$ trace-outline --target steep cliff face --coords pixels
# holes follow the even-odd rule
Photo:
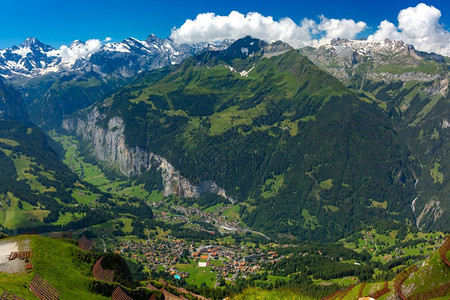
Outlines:
[[[75,134],[91,142],[93,146],[97,159],[108,164],[115,165],[119,167],[120,172],[129,177],[140,174],[143,170],[147,170],[151,168],[155,168],[162,171],[162,176],[164,188],[164,195],[174,195],[186,197],[198,197],[202,194],[207,193],[215,193],[233,202],[235,201],[226,194],[225,190],[221,188],[214,182],[209,180],[194,184],[184,177],[163,157],[151,152],[147,152],[138,147],[130,147],[126,145],[124,134],[124,125],[123,120],[119,117],[113,117],[109,119],[105,128],[97,124],[106,117],[101,115],[98,110],[95,108],[83,117],[68,118],[63,121],[62,127],[66,130]]]

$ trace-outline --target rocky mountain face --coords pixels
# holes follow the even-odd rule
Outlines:
[[[129,177],[141,174],[144,171],[153,168],[160,170],[163,182],[165,196],[174,195],[184,197],[198,197],[203,194],[208,193],[215,193],[234,202],[232,198],[227,196],[225,190],[217,186],[211,179],[194,184],[180,174],[165,158],[154,153],[146,151],[139,147],[131,147],[125,143],[124,128],[124,122],[122,118],[116,117],[109,119],[106,127],[99,126],[99,123],[105,119],[105,116],[100,114],[96,107],[82,118],[78,117],[64,120],[62,126],[67,131],[72,132],[85,139],[91,141],[97,159],[107,164],[119,166],[120,172]]]
[[[196,195],[195,190],[217,191],[242,203],[241,217],[249,226],[276,235],[289,235],[304,239],[333,240],[359,230],[365,224],[373,224],[387,220],[410,221],[415,219],[410,205],[416,194],[414,187],[415,177],[418,167],[407,148],[395,131],[391,122],[378,107],[360,99],[336,79],[321,71],[297,51],[283,43],[269,44],[249,37],[234,42],[228,49],[221,51],[206,51],[185,60],[182,64],[171,69],[153,71],[148,73],[93,107],[65,120],[64,128],[91,141],[100,160],[113,162],[119,165],[123,174],[132,175],[153,167],[163,169],[166,194]],[[343,219],[342,214],[354,216]]]
[[[147,70],[180,63],[189,56],[208,49],[223,49],[231,43],[227,41],[217,45],[206,43],[189,45],[185,44],[178,45],[168,38],[161,39],[152,34],[147,39],[142,41],[131,37],[126,39],[121,42],[107,43],[97,48],[88,49],[87,43],[76,40],[66,49],[56,49],[51,46],[44,44],[35,38],[28,38],[20,45],[5,49],[0,51],[0,75],[7,79],[14,80],[38,77],[46,74],[66,72],[79,72],[83,73],[92,72],[105,76],[117,75],[123,77],[130,77]]]
[[[81,215],[86,214],[86,218],[82,218],[82,223],[105,214],[99,209],[78,207],[77,200],[74,195],[78,193],[93,195],[107,199],[109,195],[103,193],[91,185],[81,181],[78,176],[69,169],[61,160],[54,147],[56,143],[52,140],[29,120],[26,110],[19,93],[0,79],[0,199],[2,210],[10,212],[17,209],[13,217],[3,218],[0,224],[0,229],[5,232],[11,232],[25,228],[37,228],[44,226],[55,229],[61,228],[61,224],[56,224],[60,215],[64,215],[65,210],[76,211]],[[78,222],[72,222],[71,226]]]
[[[417,51],[412,45],[408,45],[400,41],[385,40],[384,42],[371,42],[364,40],[355,40],[339,39],[333,41],[329,44],[316,48],[308,47],[300,49],[300,53],[306,56],[318,66],[337,78],[349,85],[354,85],[356,80],[361,80],[361,79],[379,82],[405,81],[417,81],[421,83],[434,83],[425,91],[430,95],[439,94],[446,95],[448,92],[448,72],[446,58],[437,54]],[[364,82],[358,82],[362,89]]]
[[[197,44],[175,44],[171,39],[161,39],[152,34],[145,41],[141,41],[134,38],[130,38],[118,43],[109,43],[102,47],[101,51],[95,53],[90,57],[89,62],[95,71],[104,74],[116,74],[123,77],[129,77],[134,76],[143,71],[159,68],[169,65],[179,64],[185,59],[193,55],[202,51],[208,50],[225,49],[229,44],[228,40],[216,45],[207,43]]]
[[[42,43],[35,38],[28,38],[20,45],[5,49],[0,51],[0,75],[7,79],[11,78],[32,77],[41,75],[50,72],[60,71],[58,66],[62,63],[61,56],[57,50],[50,46]]]
[[[417,174],[416,187],[419,193],[411,205],[417,219],[415,224],[420,228],[446,229],[450,226],[449,219],[444,217],[450,210],[450,182],[448,176],[450,169],[450,132],[448,125],[450,107],[449,88],[449,58],[432,53],[421,52],[400,41],[369,42],[364,40],[354,41],[342,39],[317,48],[304,48],[299,50],[321,68],[334,76],[351,89],[363,100],[378,106],[391,120],[402,138],[408,145],[415,158],[421,164],[421,172]]]

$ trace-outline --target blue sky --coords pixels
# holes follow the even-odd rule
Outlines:
[[[142,39],[146,38],[150,32],[160,37],[165,37],[169,36],[173,27],[179,27],[188,19],[193,19],[200,13],[213,12],[219,15],[227,15],[234,9],[244,14],[254,11],[266,16],[271,16],[276,20],[287,16],[298,24],[304,17],[319,21],[318,15],[323,15],[328,18],[346,18],[367,23],[367,28],[356,37],[364,37],[374,32],[381,21],[386,19],[397,25],[397,16],[400,10],[409,7],[414,6],[421,2],[434,6],[440,10],[442,14],[440,22],[447,30],[450,25],[449,6],[449,1],[405,1],[401,0],[357,1],[342,0],[338,1],[288,1],[274,0],[266,1],[262,0],[220,1],[154,1],[132,0],[121,1],[115,0],[95,0],[61,1],[41,0],[37,1],[23,0],[1,0],[2,22],[2,28],[0,32],[0,48],[8,47],[19,44],[28,36],[33,36],[46,43],[58,47],[63,44],[69,44],[76,39],[86,40],[94,38],[102,40],[106,37],[111,37],[115,42],[131,36]]]

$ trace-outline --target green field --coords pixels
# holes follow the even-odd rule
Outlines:
[[[38,165],[34,162],[32,158],[24,155],[14,155],[13,159],[16,169],[18,180],[27,180],[31,188],[32,189],[39,192],[55,191],[54,187],[48,187],[50,188],[44,186],[37,180],[37,176],[29,172],[32,168],[36,168],[40,170],[40,173],[46,177],[51,180],[56,180],[49,172],[44,172],[44,168]]]
[[[444,175],[443,173],[439,171],[440,163],[436,162],[435,161],[434,166],[430,171],[430,174],[433,179],[434,183],[440,183],[442,184],[444,180]]]
[[[328,179],[328,180],[321,181],[319,184],[320,188],[328,190],[332,188],[333,186],[332,179]]]
[[[240,206],[237,204],[228,209],[224,211],[223,215],[227,217],[228,219],[233,220],[240,220],[239,216],[239,212]]]
[[[317,227],[318,226],[318,222],[316,217],[310,214],[308,210],[306,209],[302,209],[302,215],[305,221],[304,222],[304,227],[313,229]]]
[[[189,277],[185,279],[187,283],[195,285],[199,287],[203,283],[210,287],[213,287],[215,283],[216,274],[213,272],[211,272],[211,267],[207,267],[199,268],[198,266],[191,264],[178,264],[177,267],[180,271],[184,271],[189,273]]]
[[[19,145],[20,145],[20,143],[14,140],[8,139],[0,138],[0,143],[1,143],[15,147]]]
[[[70,212],[64,214],[60,214],[60,217],[59,217],[57,222],[53,223],[56,225],[64,225],[72,221],[80,219],[83,217],[83,214],[79,213],[68,213]]]
[[[280,174],[282,175],[277,175],[273,176],[273,178],[266,179],[264,186],[261,187],[261,194],[264,198],[268,199],[269,198],[277,195],[284,182],[284,174]]]
[[[93,194],[89,192],[84,190],[74,189],[72,193],[72,197],[77,200],[78,203],[83,204],[90,204],[90,203],[95,201],[99,195]]]
[[[205,209],[204,208],[204,212],[214,213],[212,212],[216,211],[216,209],[221,207],[225,205],[222,203],[218,203],[218,204],[211,206]]]
[[[61,144],[66,152],[64,157],[63,162],[69,166],[75,173],[79,175],[81,179],[98,187],[101,191],[128,198],[129,197],[135,197],[152,202],[156,202],[163,199],[163,195],[160,191],[153,190],[150,192],[145,189],[143,184],[136,184],[133,180],[121,178],[113,179],[109,179],[99,165],[87,162],[85,158],[80,151],[80,142],[72,136],[57,134],[53,132],[51,134],[52,138]],[[82,195],[83,191],[74,191],[73,196],[80,203],[87,204],[95,201],[96,195]]]
[[[90,163],[86,162],[83,155],[79,151],[79,143],[74,137],[68,136],[52,133],[51,136],[53,139],[61,144],[66,152],[64,157],[63,162],[71,168],[74,172],[80,176],[80,178],[94,185],[98,186],[102,186],[110,183],[110,182],[105,175],[98,166]]]
[[[15,197],[10,193],[6,195],[0,196],[1,201],[4,202],[8,198],[11,204],[7,207],[3,207],[0,211],[0,221],[2,225],[10,229],[16,229],[20,227],[34,226],[42,224],[43,218],[47,216],[49,212],[48,210],[39,209],[38,207],[33,206],[25,201],[21,201],[22,205],[22,208],[19,207],[19,199]]]
[[[356,241],[352,240],[350,243],[347,238],[343,240],[345,247],[352,249],[358,252],[365,250],[369,251],[372,255],[372,259],[375,261],[385,262],[394,255],[394,251],[386,253],[385,249],[391,248],[397,245],[401,242],[405,243],[411,240],[423,239],[427,242],[422,242],[412,246],[407,246],[402,248],[401,256],[405,257],[417,255],[429,255],[439,246],[443,236],[446,236],[441,232],[436,232],[428,233],[424,232],[412,233],[408,233],[403,240],[399,241],[397,238],[397,231],[393,230],[388,234],[378,234],[375,229],[369,231],[364,231],[359,234],[361,235]],[[372,235],[371,239],[367,238]],[[433,240],[432,244],[428,243]],[[365,235],[365,239],[361,236]]]

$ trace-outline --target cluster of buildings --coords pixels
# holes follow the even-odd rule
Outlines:
[[[177,279],[190,277],[188,269],[193,267],[198,268],[207,268],[216,275],[216,285],[221,278],[227,281],[233,281],[241,277],[245,278],[250,275],[261,271],[262,265],[268,262],[274,262],[285,257],[274,252],[244,245],[235,245],[218,241],[214,244],[206,245],[199,243],[189,242],[169,236],[147,240],[130,240],[115,244],[114,251],[134,259],[149,270],[163,270],[170,273]],[[250,230],[240,224],[239,221],[224,215],[225,211],[231,208],[231,205],[219,205],[213,210],[203,210],[195,206],[168,205],[163,202],[151,203],[156,219],[173,224],[183,224],[191,228],[210,232],[213,225],[220,233],[244,233]],[[205,229],[201,224],[206,224]]]
[[[164,239],[166,240],[138,241],[127,241],[120,243],[115,247],[114,251],[127,256],[136,260],[142,264],[150,270],[155,269],[155,270],[163,268],[165,270],[170,270],[174,264],[180,263],[183,257],[183,253],[185,249],[188,249],[192,246],[181,239]]]
[[[222,243],[206,245],[190,243],[182,239],[174,239],[169,237],[166,239],[159,239],[144,241],[128,241],[117,244],[115,248],[115,252],[132,258],[144,265],[148,270],[164,270],[170,273],[177,279],[186,278],[190,275],[182,266],[189,265],[193,267],[202,268],[211,267],[210,271],[215,273],[217,282],[222,278],[226,281],[233,281],[240,277],[245,278],[262,270],[262,265],[269,262],[275,262],[286,257],[284,256],[279,256],[276,252],[264,250],[263,249]]]

